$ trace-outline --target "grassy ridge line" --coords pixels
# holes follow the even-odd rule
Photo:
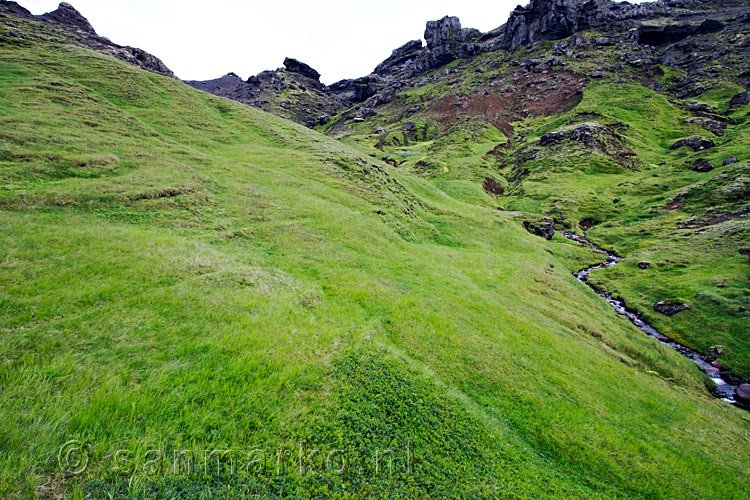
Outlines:
[[[454,202],[419,179],[401,175],[334,142],[296,126],[74,48],[55,57],[33,46],[2,50],[2,58],[27,67],[43,82],[13,81],[3,84],[4,122],[16,126],[15,135],[2,138],[12,157],[3,164],[3,174],[29,184],[4,191],[2,301],[3,415],[2,492],[28,495],[43,480],[55,487],[55,450],[70,437],[90,441],[101,459],[116,442],[138,452],[155,445],[206,448],[290,443],[329,422],[317,440],[352,444],[361,457],[399,435],[419,440],[426,473],[415,480],[358,482],[357,477],[313,479],[290,476],[258,485],[280,496],[374,496],[391,491],[393,496],[626,498],[678,496],[740,498],[746,462],[747,421],[744,415],[711,400],[702,391],[702,380],[688,362],[642,337],[572,278],[561,257],[593,258],[571,245],[534,240],[505,216]],[[73,485],[83,491],[112,488],[127,496],[196,496],[205,492],[206,478],[128,483],[101,463],[89,472],[98,482]],[[462,403],[403,366],[400,358],[347,353],[361,349],[377,351],[377,344],[394,345],[483,408],[500,428],[481,430]],[[110,146],[118,156],[115,173],[54,177],[50,183],[29,183],[64,156],[74,165]],[[114,106],[105,131],[80,127],[75,110],[97,111],[101,95]],[[404,386],[416,385],[423,404],[404,408],[409,418],[392,416],[393,404],[414,398]],[[356,443],[363,423],[387,423],[370,431],[370,443]],[[446,457],[444,435],[468,451]],[[703,450],[718,443],[735,453],[719,458]],[[443,416],[415,425],[430,410]],[[375,210],[399,214],[386,222]],[[61,130],[78,140],[56,141]],[[406,189],[382,187],[402,179]],[[31,128],[37,117],[55,117]]]

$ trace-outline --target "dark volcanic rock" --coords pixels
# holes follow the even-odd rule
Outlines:
[[[666,301],[657,302],[654,306],[654,310],[660,313],[668,316],[672,316],[679,313],[689,309],[688,305],[682,303],[670,301]]]
[[[660,46],[680,41],[697,33],[697,27],[687,24],[671,24],[669,25],[641,25],[639,29],[638,38],[638,43],[642,45]]]
[[[651,263],[649,262],[643,261],[638,264],[638,267],[643,270],[648,269],[651,267]]]
[[[729,108],[735,108],[750,104],[750,91],[746,91],[733,96],[729,104]]]
[[[539,140],[539,146],[545,146],[556,143],[562,141],[565,137],[565,133],[561,131],[557,132],[549,132],[542,135]]]
[[[0,1],[0,10],[1,10],[17,17],[27,18],[31,18],[35,17],[26,9],[17,3],[13,1],[6,1],[2,0],[4,1]]]
[[[722,166],[725,166],[733,164],[738,162],[738,159],[735,157],[728,157],[723,161]]]
[[[736,400],[746,405],[750,405],[750,384],[740,384],[735,390],[735,396]]]
[[[155,73],[175,78],[172,72],[165,64],[165,63],[155,56],[141,49],[133,47],[118,47],[111,50],[117,57],[145,70]]]
[[[605,18],[605,5],[609,6],[610,2],[601,2],[594,0],[584,2],[579,0],[533,0],[525,7],[518,6],[512,13],[506,25],[502,43],[503,48],[515,50],[522,46],[541,40],[557,40],[569,37],[579,31],[587,29],[600,24]]]
[[[703,173],[712,171],[714,168],[708,160],[704,159],[697,159],[694,163],[690,168],[690,170]]]
[[[402,68],[404,64],[411,62],[419,56],[423,48],[422,40],[413,40],[394,50],[391,56],[376,67],[374,72],[380,75],[387,75]]]
[[[320,77],[319,71],[318,72],[308,65],[295,59],[291,58],[285,58],[284,63],[283,63],[287,71],[300,74],[315,81],[319,81]]]
[[[687,138],[679,140],[669,148],[673,150],[685,146],[692,148],[695,151],[699,151],[714,147],[715,143],[711,139],[706,139],[696,136],[692,136]]]
[[[417,69],[422,72],[443,66],[459,58],[469,58],[479,54],[479,46],[478,41],[482,34],[476,29],[462,28],[460,21],[457,17],[446,16],[440,20],[427,22],[424,37],[427,43],[426,49],[416,61]]]
[[[548,240],[551,240],[555,233],[554,226],[554,220],[546,217],[540,220],[524,220],[523,223],[524,228],[529,232],[533,234],[544,238]]]
[[[708,105],[704,103],[694,103],[696,104],[692,104],[689,108],[689,111],[698,112],[700,112],[713,113],[713,109]]]
[[[348,107],[354,104],[363,102],[376,94],[380,88],[376,79],[377,75],[373,75],[373,77],[369,76],[353,80],[343,80],[335,83],[327,87],[326,92],[340,102],[346,107]]]
[[[727,122],[720,122],[709,118],[703,117],[695,117],[687,120],[688,123],[692,123],[696,124],[709,131],[713,134],[719,137],[724,136],[727,126]]]
[[[213,93],[218,90],[236,86],[242,84],[243,80],[239,76],[234,73],[228,73],[228,74],[214,80],[200,81],[185,81],[186,84],[209,93]]]
[[[56,10],[41,16],[42,19],[53,21],[63,25],[95,35],[97,34],[94,29],[87,19],[82,15],[71,5],[63,1]]]

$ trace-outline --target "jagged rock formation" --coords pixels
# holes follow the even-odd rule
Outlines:
[[[26,9],[12,1],[0,0],[0,13],[4,12],[15,16],[40,22],[51,23],[65,28],[71,35],[73,41],[96,50],[109,53],[133,65],[151,72],[174,78],[174,73],[158,58],[138,48],[119,45],[104,37],[99,36],[88,20],[71,5],[64,2],[59,5],[58,9],[49,13],[38,16],[34,16]]]
[[[200,90],[241,102],[298,122],[310,127],[324,124],[342,108],[341,103],[335,99],[319,80],[320,74],[307,64],[291,58],[285,58],[284,67],[273,71],[265,71],[249,78],[245,81],[234,73],[230,73],[220,78],[206,81],[186,81],[187,84]]]
[[[321,74],[308,65],[297,60],[292,58],[285,58],[284,63],[283,63],[287,71],[294,73],[297,73],[303,76],[315,81],[319,81]]]
[[[325,123],[325,116],[345,112],[348,120],[361,121],[377,115],[377,108],[393,101],[404,89],[443,79],[451,79],[450,74],[440,75],[433,72],[458,59],[470,60],[480,54],[502,51],[513,53],[522,47],[546,40],[559,40],[553,57],[538,61],[532,60],[521,62],[525,72],[542,73],[556,67],[565,66],[593,47],[621,53],[622,65],[648,70],[658,63],[679,67],[689,73],[669,90],[681,99],[700,94],[704,89],[699,80],[716,71],[710,63],[716,60],[739,69],[738,81],[750,80],[750,62],[732,59],[728,51],[720,49],[711,37],[727,28],[743,23],[743,15],[750,19],[747,9],[740,0],[727,0],[720,3],[721,8],[696,0],[662,0],[658,2],[634,5],[606,0],[533,0],[525,7],[518,7],[511,15],[507,23],[487,33],[463,27],[458,18],[447,16],[440,20],[428,22],[424,33],[425,44],[420,40],[412,40],[399,47],[369,75],[360,78],[343,80],[328,86],[319,85],[319,72],[291,58],[285,61],[285,70],[263,73],[241,84],[234,79],[220,79],[207,82],[188,82],[193,86],[275,112],[310,126]],[[280,83],[281,75],[297,74],[306,81],[303,86],[315,89],[315,95],[283,109],[276,104],[286,83]],[[721,135],[725,126],[711,115],[694,119],[702,126],[716,135]],[[608,33],[593,43],[577,35],[581,30],[596,29]],[[592,78],[604,78],[608,73],[603,68],[589,73]],[[524,115],[524,109],[518,109],[507,117]]]
[[[517,7],[512,13],[504,31],[502,46],[507,49],[513,50],[540,40],[556,40],[568,37],[583,29],[587,29],[598,23],[603,16],[603,11],[600,7],[600,3],[595,0],[585,2],[562,0],[532,0],[527,7]]]
[[[96,32],[88,20],[79,13],[73,6],[63,1],[56,10],[41,16],[40,18],[58,23],[66,27],[85,32],[91,34],[96,35]]]
[[[186,82],[193,87],[251,105],[310,126],[323,125],[336,114],[344,113],[347,120],[362,121],[378,115],[378,108],[393,102],[406,89],[432,82],[447,81],[452,85],[464,78],[453,70],[441,74],[435,71],[458,59],[469,61],[481,54],[497,53],[496,61],[514,61],[524,73],[539,74],[566,66],[572,71],[596,49],[618,54],[620,65],[641,69],[650,80],[656,64],[677,67],[687,74],[666,89],[681,100],[701,94],[721,67],[735,68],[737,84],[750,86],[750,58],[737,56],[750,48],[750,39],[741,36],[741,27],[750,24],[748,5],[741,0],[702,1],[698,0],[666,0],[636,5],[608,0],[532,0],[527,6],[515,8],[506,24],[486,33],[463,27],[458,18],[449,16],[427,23],[424,35],[425,42],[412,40],[398,48],[369,75],[360,78],[348,79],[326,86],[320,82],[320,73],[305,63],[291,58],[284,59],[284,68],[263,72],[244,81],[232,72],[215,80]],[[140,49],[118,45],[98,35],[87,19],[68,3],[61,3],[58,10],[36,17],[15,2],[0,0],[0,12],[61,26],[69,32],[75,42],[108,53],[148,71],[172,77],[173,73],[160,59]],[[494,86],[507,90],[523,79],[515,74],[510,85],[507,78],[496,78],[486,82],[482,103],[472,97],[470,106],[484,106],[486,116],[496,117],[495,109],[507,104],[507,98],[493,99]],[[545,40],[559,40],[551,57],[540,60],[514,60],[518,49]],[[704,116],[695,116],[693,122],[721,137],[726,124],[711,113],[703,112]],[[501,124],[534,111],[534,100],[514,99],[518,106],[506,112]],[[591,78],[599,79],[621,70],[616,67],[603,67],[585,72]],[[525,83],[557,92],[559,88],[542,78]],[[578,35],[580,31],[594,29],[606,34],[593,41]],[[740,105],[747,100],[747,92],[738,95],[733,104]],[[654,80],[653,87],[660,90],[661,82]]]
[[[387,75],[399,70],[406,64],[410,63],[420,55],[423,48],[423,44],[421,40],[413,40],[394,50],[391,56],[376,67],[374,73],[381,75]]]
[[[468,29],[462,28],[460,21],[457,17],[446,17],[440,20],[428,22],[424,36],[427,43],[427,47],[424,53],[418,60],[417,66],[418,70],[425,70],[440,67],[460,58],[470,58],[477,54],[480,49],[477,42],[481,36],[481,32],[475,29]]]

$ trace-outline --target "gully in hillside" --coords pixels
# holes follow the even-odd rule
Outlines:
[[[703,372],[707,374],[716,385],[716,389],[711,394],[726,402],[750,411],[750,407],[744,397],[748,389],[748,384],[733,384],[723,379],[717,369],[710,364],[706,357],[687,347],[677,343],[661,333],[648,323],[637,313],[627,308],[624,301],[615,298],[610,294],[597,288],[587,281],[589,274],[596,270],[616,266],[622,258],[612,252],[608,252],[592,243],[587,238],[563,231],[563,236],[579,244],[590,247],[599,252],[608,256],[607,261],[582,270],[574,274],[577,279],[588,286],[600,296],[607,300],[617,313],[627,317],[631,322],[643,332],[675,350],[695,363]]]

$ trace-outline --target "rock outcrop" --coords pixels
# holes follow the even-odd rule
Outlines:
[[[714,170],[713,166],[708,160],[704,159],[697,159],[689,169],[700,173],[705,173]]]
[[[750,405],[750,384],[742,384],[735,389],[735,393],[734,395],[736,400],[745,405]]]
[[[368,76],[363,78],[342,80],[333,84],[327,88],[327,92],[344,106],[348,107],[354,104],[363,102],[376,94],[380,88],[378,76]]]
[[[543,238],[547,240],[551,240],[555,232],[553,219],[548,217],[544,217],[539,219],[527,219],[523,221],[523,227],[530,233]]]
[[[284,67],[273,71],[264,71],[244,81],[233,72],[216,79],[204,81],[186,81],[187,84],[197,89],[234,100],[295,121],[309,127],[323,125],[329,121],[331,117],[341,110],[342,106],[319,80],[320,74],[310,66],[295,59],[285,58]]]
[[[422,54],[423,45],[421,40],[413,40],[394,50],[391,56],[384,61],[375,68],[374,73],[381,75],[387,75],[395,73],[404,69],[407,64],[411,63]]]
[[[577,0],[531,0],[530,4],[525,7],[518,6],[512,13],[505,27],[502,44],[503,48],[510,50],[515,50],[523,46],[542,40],[559,40],[572,35],[579,31],[591,28],[603,22],[605,14],[602,4],[610,5],[612,2],[602,2],[595,0],[590,0],[585,2]]]
[[[690,309],[690,307],[686,304],[675,301],[669,300],[666,300],[658,302],[654,305],[654,310],[662,314],[669,316],[673,316],[679,313]]]
[[[715,144],[712,140],[703,138],[698,136],[693,136],[677,141],[669,147],[673,150],[686,146],[692,148],[695,152],[711,148],[715,146]]]
[[[79,30],[89,34],[96,35],[96,32],[87,19],[76,10],[73,6],[63,1],[56,10],[41,16],[42,19],[52,21],[62,25],[70,29]]]
[[[315,81],[319,81],[320,77],[320,73],[308,65],[295,59],[286,57],[284,61],[284,65],[287,71],[300,74],[305,77]]]
[[[502,125],[502,131],[511,132],[509,123],[518,118],[545,111],[544,100],[532,93],[527,99],[515,100],[519,79],[532,74],[528,86],[542,82],[551,89],[568,87],[569,76],[560,74],[566,66],[575,71],[576,61],[591,57],[593,51],[621,51],[616,65],[596,67],[587,71],[591,78],[608,78],[626,65],[647,73],[657,62],[678,67],[688,73],[666,90],[681,99],[702,94],[706,89],[699,79],[710,76],[712,57],[719,49],[715,37],[732,35],[750,16],[739,0],[725,0],[719,6],[699,0],[664,0],[636,5],[608,0],[531,0],[529,4],[515,9],[506,24],[486,33],[462,27],[459,18],[449,16],[427,23],[423,35],[426,42],[412,40],[397,48],[367,76],[343,80],[326,87],[320,81],[321,73],[297,59],[286,58],[282,69],[263,72],[244,81],[232,73],[213,80],[185,82],[195,88],[243,102],[311,126],[326,123],[332,116],[346,111],[346,119],[360,121],[377,114],[377,108],[398,99],[403,90],[442,80],[450,86],[461,82],[460,66],[440,73],[434,71],[458,59],[470,60],[478,55],[503,49],[511,51],[545,40],[560,40],[546,57],[522,61],[513,54],[500,54],[521,73],[486,76],[483,99],[472,96],[462,97],[440,112],[451,115],[468,111],[483,114]],[[34,16],[14,2],[0,0],[0,11],[47,22],[65,28],[83,45],[106,52],[148,71],[175,77],[161,60],[137,48],[120,46],[98,35],[87,19],[66,2],[44,16]],[[729,121],[710,111],[695,108],[690,122],[722,137]],[[728,55],[723,65],[736,65],[738,84],[750,79],[750,65]],[[564,137],[589,145],[599,132],[584,131],[581,136]],[[402,110],[401,120],[428,106],[413,103],[409,109]],[[745,92],[731,100],[734,107],[747,104],[749,95]],[[589,28],[601,31],[595,39],[578,33]],[[542,141],[551,143],[564,138],[549,134]],[[483,74],[488,68],[475,67],[476,74]],[[710,145],[686,144],[703,150]],[[576,99],[564,98],[574,105]]]
[[[17,3],[13,1],[0,0],[0,11],[2,11],[17,17],[26,18],[34,18],[30,11],[29,11]]]
[[[426,70],[440,67],[460,58],[471,58],[479,52],[479,46],[477,42],[482,35],[477,29],[462,28],[460,21],[457,17],[446,16],[440,20],[427,22],[424,37],[427,43],[427,49],[417,61],[417,69]]]
[[[729,105],[730,109],[732,109],[746,105],[750,104],[750,91],[746,91],[735,95],[731,98]]]

